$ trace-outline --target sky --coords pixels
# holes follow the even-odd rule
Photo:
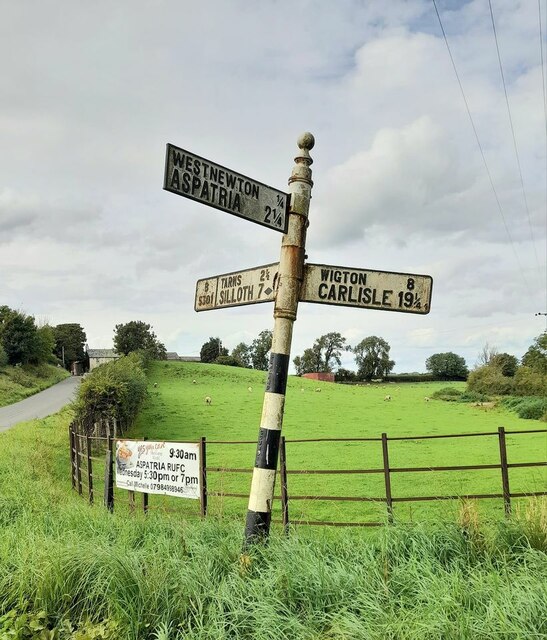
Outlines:
[[[111,348],[115,325],[133,320],[148,322],[169,351],[196,356],[209,337],[219,337],[229,350],[273,327],[273,303],[194,312],[196,280],[278,261],[282,234],[162,189],[167,142],[286,192],[301,132],[313,132],[313,182],[306,250],[311,263],[431,275],[433,288],[430,314],[420,315],[300,303],[290,358],[299,355],[323,334],[338,330],[352,346],[371,334],[388,340],[396,372],[425,371],[425,360],[434,353],[454,351],[473,367],[484,344],[520,357],[546,326],[546,313],[547,136],[545,94],[547,2],[540,0],[543,48],[537,0],[491,0],[499,51],[498,55],[488,0],[436,2],[456,68],[456,76],[432,0],[380,1],[273,0],[134,1],[0,0],[0,302],[52,325],[75,322],[84,327],[90,348]],[[355,368],[351,352],[343,355],[343,367]]]

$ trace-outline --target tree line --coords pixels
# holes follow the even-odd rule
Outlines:
[[[13,365],[37,365],[46,363],[53,364],[69,363],[76,361],[83,360],[85,356],[84,347],[86,340],[86,335],[80,324],[63,324],[52,326],[46,323],[38,326],[34,317],[4,305],[0,307],[0,366]]]
[[[485,345],[480,352],[475,368],[470,372],[464,357],[452,352],[434,353],[425,360],[425,369],[433,378],[441,380],[465,380],[469,378],[470,387],[475,386],[483,388],[488,385],[503,389],[511,386],[507,379],[526,380],[527,389],[536,390],[546,386],[542,377],[547,374],[547,333],[543,333],[535,339],[533,343],[520,360],[515,356]],[[311,347],[307,348],[293,359],[296,374],[300,376],[306,373],[335,372],[337,381],[346,382],[386,378],[393,370],[395,362],[390,355],[391,347],[383,337],[368,336],[352,347],[340,332],[330,332],[317,338]],[[202,346],[200,354],[201,362],[222,364],[263,370],[267,370],[272,341],[272,331],[264,330],[249,344],[241,342],[231,352],[223,346],[220,337],[212,337]],[[356,371],[341,368],[343,352],[352,352],[356,366]]]
[[[9,365],[31,365],[48,364],[64,366],[69,370],[73,362],[81,362],[87,370],[86,333],[79,323],[65,323],[52,326],[46,323],[39,326],[33,316],[4,305],[0,307],[0,368]],[[133,321],[116,325],[114,331],[114,350],[122,356],[130,353],[140,351],[149,359],[166,359],[166,347],[159,341],[150,324],[139,321]]]

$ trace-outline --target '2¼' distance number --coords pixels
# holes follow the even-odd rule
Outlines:
[[[274,225],[278,227],[283,227],[284,211],[283,209],[273,208],[269,206],[265,206],[265,212],[264,221],[265,223]]]

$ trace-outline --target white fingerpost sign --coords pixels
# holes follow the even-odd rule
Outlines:
[[[160,494],[200,500],[200,448],[198,443],[186,443],[158,441],[116,440],[116,486],[126,490],[152,494]]]
[[[198,280],[196,285],[195,310],[200,311],[266,302],[274,300],[277,281],[278,262],[249,269],[220,275]]]
[[[370,270],[315,264],[306,264],[304,280],[300,295],[299,301],[326,304],[420,314],[428,314],[430,309],[433,279],[428,275]]]

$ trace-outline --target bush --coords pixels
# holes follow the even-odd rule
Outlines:
[[[462,393],[461,391],[453,387],[443,387],[433,393],[431,397],[437,399],[448,401],[458,401],[461,399]]]
[[[543,397],[547,396],[547,375],[526,366],[522,366],[518,368],[514,378],[514,394],[520,396],[539,396]]]
[[[356,372],[340,367],[336,372],[335,377],[336,382],[341,382],[339,383],[348,382],[355,382],[357,379]]]
[[[511,410],[515,410],[521,403],[528,398],[509,396],[509,397],[503,398],[501,402],[501,405],[506,408]]]
[[[0,368],[7,366],[8,362],[8,357],[2,345],[0,343]]]
[[[147,381],[142,358],[138,353],[133,353],[96,368],[81,384],[75,406],[75,418],[84,432],[92,432],[95,423],[102,419],[110,419],[114,418],[125,428],[131,425],[135,419],[139,409],[146,396]]]
[[[540,420],[547,412],[547,399],[543,398],[527,398],[520,403],[516,408],[516,412],[519,417],[525,419],[531,419]]]
[[[507,377],[503,375],[499,368],[490,365],[486,365],[471,372],[468,378],[468,390],[482,394],[491,395],[511,395],[513,392],[513,378]]]
[[[429,373],[403,373],[401,374],[391,374],[385,377],[385,382],[393,382],[400,383],[407,382],[411,383],[418,382],[432,382],[438,380],[437,377]]]
[[[221,365],[237,367],[241,367],[242,365],[240,360],[230,355],[221,355],[215,359],[214,363]]]
[[[490,400],[490,396],[480,393],[473,391],[466,391],[461,394],[457,401],[469,403],[474,402],[486,402]]]

